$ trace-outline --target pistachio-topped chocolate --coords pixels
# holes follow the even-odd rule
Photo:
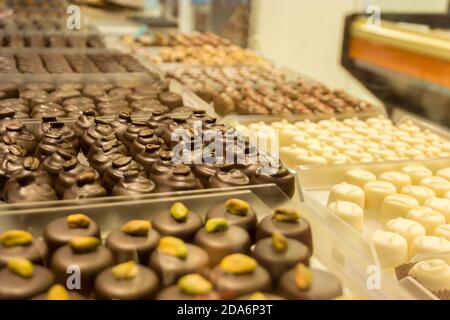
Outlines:
[[[121,229],[125,234],[133,236],[138,236],[145,237],[148,235],[149,231],[151,228],[151,222],[147,220],[132,220],[123,225]]]
[[[23,278],[30,278],[33,276],[34,272],[34,268],[32,262],[26,259],[20,258],[13,258],[9,260],[7,264],[7,268],[13,273]]]
[[[49,290],[47,294],[47,300],[69,300],[70,298],[68,291],[61,285],[59,284],[55,284],[57,285],[53,285]]]
[[[205,225],[205,228],[208,233],[213,233],[223,231],[228,229],[229,228],[229,224],[227,220],[222,218],[214,218],[208,220]]]
[[[80,214],[76,214],[70,215],[66,218],[68,227],[73,229],[74,228],[81,228],[85,229],[88,228],[91,222],[91,219],[87,216],[83,214],[79,213]]]
[[[301,218],[300,214],[297,210],[293,209],[288,209],[282,208],[284,209],[277,209],[272,216],[273,220],[280,222],[292,222],[292,223],[296,222]]]
[[[171,216],[177,221],[182,222],[187,220],[189,214],[189,210],[188,209],[184,204],[180,202],[176,202],[171,206],[170,211]]]
[[[274,232],[272,235],[272,245],[275,250],[281,252],[286,251],[288,247],[288,241],[286,237],[282,234],[278,232]]]
[[[96,251],[97,249],[101,244],[100,240],[98,238],[94,237],[73,237],[69,242],[69,244],[74,253],[88,253]]]
[[[227,210],[230,214],[232,214],[240,216],[245,216],[248,212],[250,208],[249,204],[245,201],[238,199],[230,199],[226,201],[225,206]]]
[[[191,295],[205,295],[209,293],[214,289],[211,283],[199,274],[190,274],[184,276],[180,278],[178,282],[178,286],[182,292]]]
[[[127,261],[129,262],[122,263],[113,267],[111,271],[113,275],[116,280],[127,280],[136,278],[138,274],[139,270],[135,262],[133,261]]]
[[[311,271],[308,267],[301,263],[295,267],[295,283],[298,289],[302,290],[306,290],[310,288],[311,286],[312,279],[312,275]]]
[[[6,247],[23,246],[27,246],[31,244],[33,240],[33,237],[29,232],[21,230],[8,230],[10,231],[6,231],[0,235],[0,242],[2,246]]]
[[[256,268],[258,264],[257,264],[256,260],[246,255],[240,254],[233,254],[224,258],[219,265],[221,270],[226,273],[237,274],[244,274],[253,272]]]
[[[180,259],[185,259],[188,255],[189,252],[187,247],[184,241],[178,238],[173,237],[169,236],[165,236],[160,239],[158,246],[158,251],[168,255],[176,257]]]

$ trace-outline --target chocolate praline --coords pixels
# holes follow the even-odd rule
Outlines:
[[[312,279],[309,289],[300,289],[296,286],[295,275],[295,269],[292,269],[283,274],[284,275],[280,278],[277,291],[280,295],[285,297],[290,300],[327,300],[335,298],[342,295],[342,288],[340,282],[332,275],[326,272],[319,270],[311,269]]]
[[[277,209],[273,215],[263,218],[259,224],[257,228],[256,239],[260,240],[264,238],[271,237],[274,232],[278,232],[282,234],[288,238],[292,238],[297,240],[306,245],[309,249],[312,254],[313,249],[311,229],[308,221],[301,217],[297,212],[297,216],[287,220],[281,221],[277,221],[276,215],[285,212],[285,209]],[[294,210],[286,209],[291,212]]]
[[[136,265],[137,270],[137,275],[129,279],[117,279],[113,273],[113,266],[101,272],[95,279],[95,295],[97,299],[104,300],[108,299],[115,300],[117,299],[122,300],[146,300],[153,299],[156,295],[160,286],[158,277],[153,271],[142,265]]]
[[[282,297],[274,294],[268,293],[264,293],[256,292],[256,293],[244,295],[238,298],[238,300],[258,301],[282,300],[284,300],[286,299]]]
[[[138,153],[135,157],[136,162],[137,162],[143,166],[144,170],[146,173],[150,173],[153,165],[160,159],[160,155],[161,147],[159,144],[148,144],[142,152]]]
[[[4,200],[8,203],[27,203],[32,202],[51,201],[58,200],[58,199],[53,189],[50,185],[41,182],[37,177],[38,176],[29,173],[16,176],[9,180],[7,186],[5,186],[4,195]]]
[[[194,238],[196,233],[203,225],[203,221],[197,213],[189,211],[186,207],[180,203],[175,203],[170,210],[157,213],[152,219],[153,226],[161,235],[166,236],[171,236],[179,238],[187,242],[191,242]],[[175,211],[180,207],[184,207],[186,211],[186,215],[182,217],[177,216]]]
[[[0,271],[0,300],[22,300],[31,298],[36,295],[46,291],[54,282],[54,278],[51,272],[47,269],[38,265],[33,265],[33,273],[31,277],[23,277],[6,268]]]
[[[120,156],[112,161],[112,165],[110,169],[109,167],[104,174],[103,177],[104,186],[109,190],[112,191],[116,183],[123,179],[125,172],[132,170],[137,170],[138,172],[142,172],[142,166],[134,161],[132,157]]]
[[[86,171],[76,177],[75,184],[64,193],[63,198],[65,200],[73,200],[103,197],[107,196],[108,194],[105,188],[97,181],[98,177],[96,171]]]
[[[74,301],[85,300],[87,299],[83,296],[75,292],[69,291],[64,289],[64,296],[61,296],[57,294],[56,296],[52,296],[52,289],[58,286],[64,288],[63,286],[56,284],[58,285],[53,285],[47,292],[41,293],[33,297],[32,300],[38,300],[45,301],[43,300],[60,301],[67,300]],[[59,290],[61,289],[56,289]]]
[[[112,196],[127,196],[131,197],[153,193],[155,192],[156,187],[155,183],[143,175],[143,173],[137,170],[130,170],[124,173],[124,178],[120,180],[115,185],[112,191]]]
[[[286,240],[286,245],[284,249],[276,248],[276,244],[274,245],[272,238],[266,238],[257,242],[253,250],[252,256],[257,260],[259,264],[266,268],[272,276],[274,283],[277,283],[278,279],[287,271],[295,266],[296,264],[301,263],[309,265],[310,252],[308,248],[302,243],[294,239],[285,238]]]
[[[29,260],[33,263],[41,265],[46,265],[48,261],[49,255],[49,250],[45,242],[39,239],[34,238],[29,233],[25,231],[15,230],[9,230],[11,231],[6,231],[0,234],[0,269],[6,266],[9,259],[14,258],[23,258]],[[23,243],[17,244],[8,244],[7,238],[9,238],[18,233],[25,233],[29,239],[29,241]]]
[[[58,149],[54,154],[44,160],[41,166],[41,169],[48,173],[48,174],[52,179],[56,179],[61,170],[67,161],[68,161],[74,158],[72,154],[67,152],[62,149]]]
[[[231,165],[222,165],[210,179],[208,183],[208,188],[222,188],[239,187],[249,185],[250,179],[243,173],[239,170],[235,168]]]
[[[159,295],[157,296],[157,300],[220,300],[220,296],[217,292],[213,290],[213,287],[211,283],[200,275],[198,274],[189,274],[181,278],[176,285],[171,286],[161,291]]]
[[[251,238],[254,239],[255,237],[256,229],[258,221],[257,220],[256,214],[249,204],[242,200],[238,199],[231,199],[227,201],[216,205],[209,209],[205,217],[206,221],[213,218],[222,218],[228,221],[230,225],[237,226],[242,228],[247,231]],[[245,207],[239,214],[231,209],[230,211],[230,207],[236,200],[239,204],[242,202]]]
[[[67,244],[72,238],[77,237],[95,237],[100,239],[100,230],[96,222],[86,216],[82,218],[85,223],[81,224],[77,224],[70,221],[73,219],[81,215],[77,214],[66,217],[56,219],[52,221],[46,225],[43,231],[43,238],[49,247],[50,251],[53,252],[59,248]]]
[[[111,231],[106,239],[105,244],[112,252],[117,263],[129,261],[135,261],[147,266],[150,255],[154,250],[160,238],[160,234],[155,230],[151,228],[151,224],[147,221],[143,220],[133,220]],[[144,228],[140,225],[144,224]],[[139,226],[133,226],[137,224]]]
[[[176,167],[172,172],[172,174],[167,176],[165,180],[161,184],[161,181],[157,186],[158,192],[172,192],[181,191],[202,189],[202,186],[198,180],[193,174],[188,166],[181,165]]]
[[[76,177],[86,172],[93,172],[97,176],[96,180],[100,179],[99,173],[93,169],[80,163],[78,159],[73,157],[64,163],[62,169],[59,173],[56,180],[54,189],[59,197],[62,197],[66,191],[72,187],[76,182]]]
[[[295,190],[295,177],[293,173],[289,172],[289,170],[281,166],[277,169],[268,167],[262,167],[258,168],[251,178],[251,184],[265,184],[274,183],[287,195],[291,198],[293,197]]]
[[[213,267],[217,265],[225,257],[234,253],[250,254],[251,240],[247,232],[242,228],[235,226],[226,226],[224,230],[220,229],[216,231],[207,230],[207,226],[199,230],[196,235],[194,243],[204,249],[210,255],[210,266]],[[216,220],[227,220],[221,219],[212,219],[206,223]]]

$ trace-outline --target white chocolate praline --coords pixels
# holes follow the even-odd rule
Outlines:
[[[405,194],[413,197],[417,199],[420,205],[423,206],[427,200],[435,197],[436,195],[434,191],[428,188],[422,186],[412,185],[413,186],[408,186],[404,187],[401,191],[402,194]]]
[[[400,218],[393,219],[387,222],[385,226],[385,230],[391,232],[396,233],[400,235],[407,240],[409,246],[411,245],[415,238],[426,235],[426,230],[422,225],[415,221],[399,217]]]
[[[399,194],[394,194],[392,195],[388,195],[383,201],[380,210],[380,218],[383,223],[395,218],[401,217],[405,218],[409,211],[419,206],[419,204],[417,200],[411,196]]]
[[[371,238],[371,242],[372,242],[376,251],[380,264],[383,269],[392,269],[399,265],[403,264],[407,261],[408,253],[408,243],[403,237],[398,234],[388,231],[378,230],[374,232]]]
[[[327,151],[329,152],[324,152],[324,153],[320,155],[326,159],[328,163],[335,164],[342,164],[350,162],[351,160],[350,158],[340,153]]]
[[[414,125],[412,121],[405,121],[407,122],[398,125],[397,127],[401,130],[411,133],[416,133],[421,131],[420,127]]]
[[[296,129],[296,127],[295,125],[290,123],[286,120],[284,118],[284,120],[276,122],[271,123],[270,126],[275,129],[281,130],[286,129]]]
[[[445,224],[438,226],[434,231],[433,235],[437,237],[442,237],[450,241],[450,224]]]
[[[361,232],[364,231],[364,212],[362,208],[356,204],[352,202],[344,201],[336,201],[328,205],[328,208],[332,211],[338,216],[349,224],[357,230]]]
[[[298,164],[298,160],[295,158],[299,155],[308,155],[308,151],[306,149],[300,148],[294,145],[290,146],[280,147],[280,157],[284,164],[289,167],[294,167]]]
[[[365,206],[365,197],[364,192],[359,186],[350,184],[345,182],[339,184],[332,187],[329,195],[328,204],[339,201],[346,201],[354,203],[358,205],[359,207],[364,208]]]
[[[331,146],[320,143],[315,143],[307,145],[306,149],[315,154],[320,155],[325,154],[323,153],[334,152],[335,150],[335,148],[331,147]]]
[[[296,158],[296,163],[297,161],[298,165],[308,165],[327,164],[327,160],[323,157],[314,155],[298,155]]]
[[[411,177],[412,184],[417,185],[415,184],[419,184],[422,179],[433,175],[432,171],[425,167],[426,166],[415,164],[410,164],[412,165],[407,165],[403,167],[402,167],[401,171],[407,174]]]
[[[441,291],[450,290],[450,267],[444,260],[438,259],[432,259],[418,262],[410,269],[408,274],[413,277],[424,286],[431,291],[435,293]]]
[[[449,241],[442,237],[430,236],[422,236],[416,238],[413,242],[410,249],[410,259],[414,258],[416,255],[425,254],[445,254],[450,252],[450,241]]]
[[[437,227],[441,225],[446,223],[445,217],[440,213],[430,208],[426,207],[417,207],[410,210],[406,216],[406,218],[417,222],[421,224],[425,228],[427,235],[432,235]]]
[[[290,145],[293,143],[295,138],[302,137],[305,139],[311,139],[309,136],[305,135],[300,131],[296,129],[284,129],[279,131],[279,142],[281,146]]]
[[[316,139],[309,137],[302,136],[298,136],[293,139],[293,144],[295,144],[299,146],[300,147],[306,148],[309,144],[316,143],[320,143],[320,141]]]
[[[425,203],[425,206],[430,208],[443,214],[445,218],[447,223],[450,223],[450,199],[442,198],[430,198],[432,199],[428,199]]]
[[[372,181],[376,181],[376,177],[372,172],[365,170],[357,168],[353,169],[351,169],[346,171],[345,176],[345,181],[351,184],[356,185],[362,188],[363,188],[365,184]]]
[[[445,196],[446,199],[450,199],[450,191],[446,193]]]
[[[410,176],[405,173],[396,171],[388,171],[390,172],[386,172],[382,173],[379,177],[379,180],[384,181],[391,182],[396,187],[398,192],[400,192],[403,188],[412,184]]]
[[[360,162],[364,159],[371,158],[373,158],[371,154],[366,152],[354,150],[348,150],[343,153],[350,158],[355,161]]]
[[[366,183],[364,187],[364,191],[366,199],[366,209],[375,212],[379,212],[381,206],[384,200],[387,196],[396,194],[397,190],[393,184],[385,181],[372,181],[367,183]]]
[[[446,168],[441,169],[437,171],[435,175],[442,178],[447,179],[445,180],[450,181],[450,167],[446,167]]]
[[[446,193],[450,191],[450,182],[449,182],[445,179],[441,177],[434,176],[432,177],[427,177],[421,180],[420,185],[431,189],[436,193],[437,197],[443,197]]]

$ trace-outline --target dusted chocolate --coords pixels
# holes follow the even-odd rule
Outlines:
[[[49,254],[47,245],[43,241],[36,239],[28,232],[20,230],[8,230],[0,234],[0,269],[6,266],[9,259],[14,258],[20,258],[29,260],[33,263],[41,265],[47,265]]]
[[[48,223],[43,230],[43,238],[52,252],[68,243],[73,237],[95,237],[100,239],[100,230],[96,222],[83,214],[75,214],[67,217],[59,218]]]
[[[179,238],[187,242],[193,241],[194,237],[198,230],[202,228],[203,222],[199,215],[197,213],[189,211],[183,204],[178,202],[173,204],[169,211],[166,211],[155,214],[152,220],[153,226],[162,236],[171,236]]]
[[[306,245],[312,254],[313,251],[312,246],[312,236],[310,226],[307,220],[301,217],[299,213],[292,209],[277,209],[272,216],[268,216],[262,219],[257,228],[256,239],[259,240],[269,237],[271,237],[274,232],[277,232],[289,238],[295,239]]]
[[[150,222],[145,220],[132,220],[121,227],[112,230],[106,239],[105,244],[112,252],[117,263],[125,262],[130,260],[138,262],[144,265],[148,263],[150,255],[154,250],[159,240],[160,236],[158,232],[153,229]]]
[[[135,264],[134,262],[130,261],[114,267],[109,268],[101,272],[95,279],[95,294],[97,299],[108,299],[131,300],[148,300],[154,298],[158,291],[159,287],[159,280],[156,274],[151,270],[144,266]]]

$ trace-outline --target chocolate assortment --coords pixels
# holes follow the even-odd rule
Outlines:
[[[69,53],[65,54],[53,53],[19,53],[15,54],[9,53],[2,53],[0,56],[0,73],[9,74],[13,73],[34,74],[38,74],[53,73],[58,74],[69,73],[113,73],[136,72],[147,72],[147,69],[143,66],[133,57],[129,55],[116,53]],[[76,37],[72,40],[76,41]]]
[[[88,36],[82,35],[73,35],[69,36],[60,34],[48,35],[37,34],[29,35],[16,34],[12,33],[10,34],[0,34],[0,47],[5,47],[18,49],[21,48],[43,48],[47,47],[52,48],[104,48],[105,46],[101,37],[97,35],[92,35]]]
[[[272,69],[248,66],[241,66],[237,67],[178,67],[168,71],[167,76],[178,81],[194,92],[207,102],[213,102],[217,113],[223,115],[231,114],[252,115],[329,114],[364,113],[374,112],[375,108],[370,104],[355,98],[342,90],[332,90],[320,83],[309,82],[302,79],[292,80],[287,80],[283,74]]]
[[[0,274],[0,299],[71,300],[97,299],[146,300],[150,299],[167,300],[273,299],[333,299],[342,296],[342,286],[333,275],[309,267],[312,254],[307,245],[295,239],[283,235],[283,228],[255,242],[245,229],[231,225],[226,218],[203,219],[180,202],[176,202],[167,210],[153,215],[151,220],[131,220],[111,230],[101,230],[107,234],[104,243],[100,237],[100,229],[94,220],[82,213],[74,214],[51,221],[45,226],[43,241],[24,230],[7,230],[0,234],[0,261],[5,261]],[[230,199],[225,202],[229,215],[244,217],[250,213],[255,214],[250,204],[240,199]],[[81,286],[70,289],[66,287],[68,276],[67,270],[75,265],[79,268]],[[278,209],[270,219],[292,220],[293,215],[300,219],[300,214],[289,209]],[[190,235],[182,240],[177,235]],[[261,228],[256,220],[255,229]],[[172,228],[178,223],[177,231]],[[39,250],[43,256],[36,255]]]

